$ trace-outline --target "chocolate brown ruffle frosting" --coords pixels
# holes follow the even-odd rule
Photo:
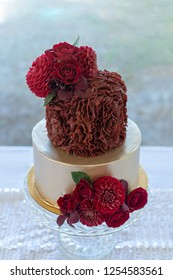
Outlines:
[[[79,95],[74,94],[71,98],[63,100],[56,96],[46,107],[46,125],[49,138],[53,146],[60,147],[65,151],[70,154],[83,157],[96,156],[104,153],[112,148],[120,146],[124,141],[126,136],[127,114],[126,103],[127,101],[126,88],[125,84],[122,80],[120,75],[114,72],[110,72],[106,71],[99,71],[97,76],[89,80],[88,81],[88,87],[83,94]]]

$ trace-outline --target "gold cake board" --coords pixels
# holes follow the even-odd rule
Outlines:
[[[58,206],[58,205],[51,204],[51,203],[47,201],[41,196],[36,187],[35,182],[34,166],[32,166],[29,171],[27,175],[27,184],[28,190],[33,199],[41,206],[47,210],[54,213],[59,215],[60,214],[60,210]],[[143,187],[141,188],[147,189],[148,187],[148,180],[147,175],[143,168],[140,165],[139,171],[138,182],[138,186]]]

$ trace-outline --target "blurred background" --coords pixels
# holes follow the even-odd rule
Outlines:
[[[34,59],[56,43],[66,41],[72,44],[79,34],[80,38],[80,45],[89,45],[97,52],[98,64],[99,68],[117,72],[121,74],[126,83],[128,90],[128,116],[136,122],[141,129],[143,140],[142,145],[161,146],[173,146],[173,11],[173,1],[169,0],[122,0],[46,0],[0,0],[0,145],[31,145],[31,132],[34,125],[44,117],[43,99],[37,97],[29,91],[25,82],[25,76]]]

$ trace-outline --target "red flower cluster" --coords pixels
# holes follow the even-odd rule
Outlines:
[[[86,173],[87,177],[81,178],[76,185],[74,191],[70,194],[66,194],[58,199],[57,203],[60,208],[61,214],[57,219],[57,223],[60,227],[66,219],[70,226],[79,221],[83,224],[89,226],[98,226],[104,222],[108,225],[106,226],[115,228],[120,226],[128,220],[130,216],[130,212],[143,208],[147,202],[148,194],[146,190],[140,187],[139,187],[128,193],[128,183],[124,180],[119,180],[113,177],[109,176],[105,176],[97,179],[93,184]]]
[[[86,46],[78,47],[70,44],[66,42],[63,43],[55,44],[52,49],[47,50],[33,62],[26,76],[26,81],[30,89],[36,96],[45,98],[49,93],[53,92],[58,95],[58,91],[62,96],[62,91],[69,92],[75,91],[83,90],[83,86],[86,90],[87,79],[93,77],[98,71],[96,60],[96,54],[91,47]],[[82,89],[80,87],[82,82]],[[85,88],[83,85],[85,82]]]

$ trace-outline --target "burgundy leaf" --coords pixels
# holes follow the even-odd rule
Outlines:
[[[82,90],[86,90],[88,88],[88,84],[87,80],[83,75],[76,84],[75,88],[78,89]]]
[[[73,224],[78,222],[80,218],[80,216],[78,212],[79,211],[75,211],[71,213],[70,212],[70,216],[67,220],[67,222],[70,226],[74,227]]]
[[[121,178],[120,182],[124,188],[127,195],[128,187],[128,182],[126,180],[122,179]]]
[[[73,91],[69,90],[71,91],[67,91],[60,89],[58,91],[58,96],[60,100],[64,100],[71,99],[73,95]]]
[[[61,224],[62,226],[63,224],[68,217],[68,215],[59,215],[57,219],[57,223],[60,228]]]
[[[129,213],[130,210],[128,206],[124,203],[123,203],[121,207],[124,211],[128,211]]]

